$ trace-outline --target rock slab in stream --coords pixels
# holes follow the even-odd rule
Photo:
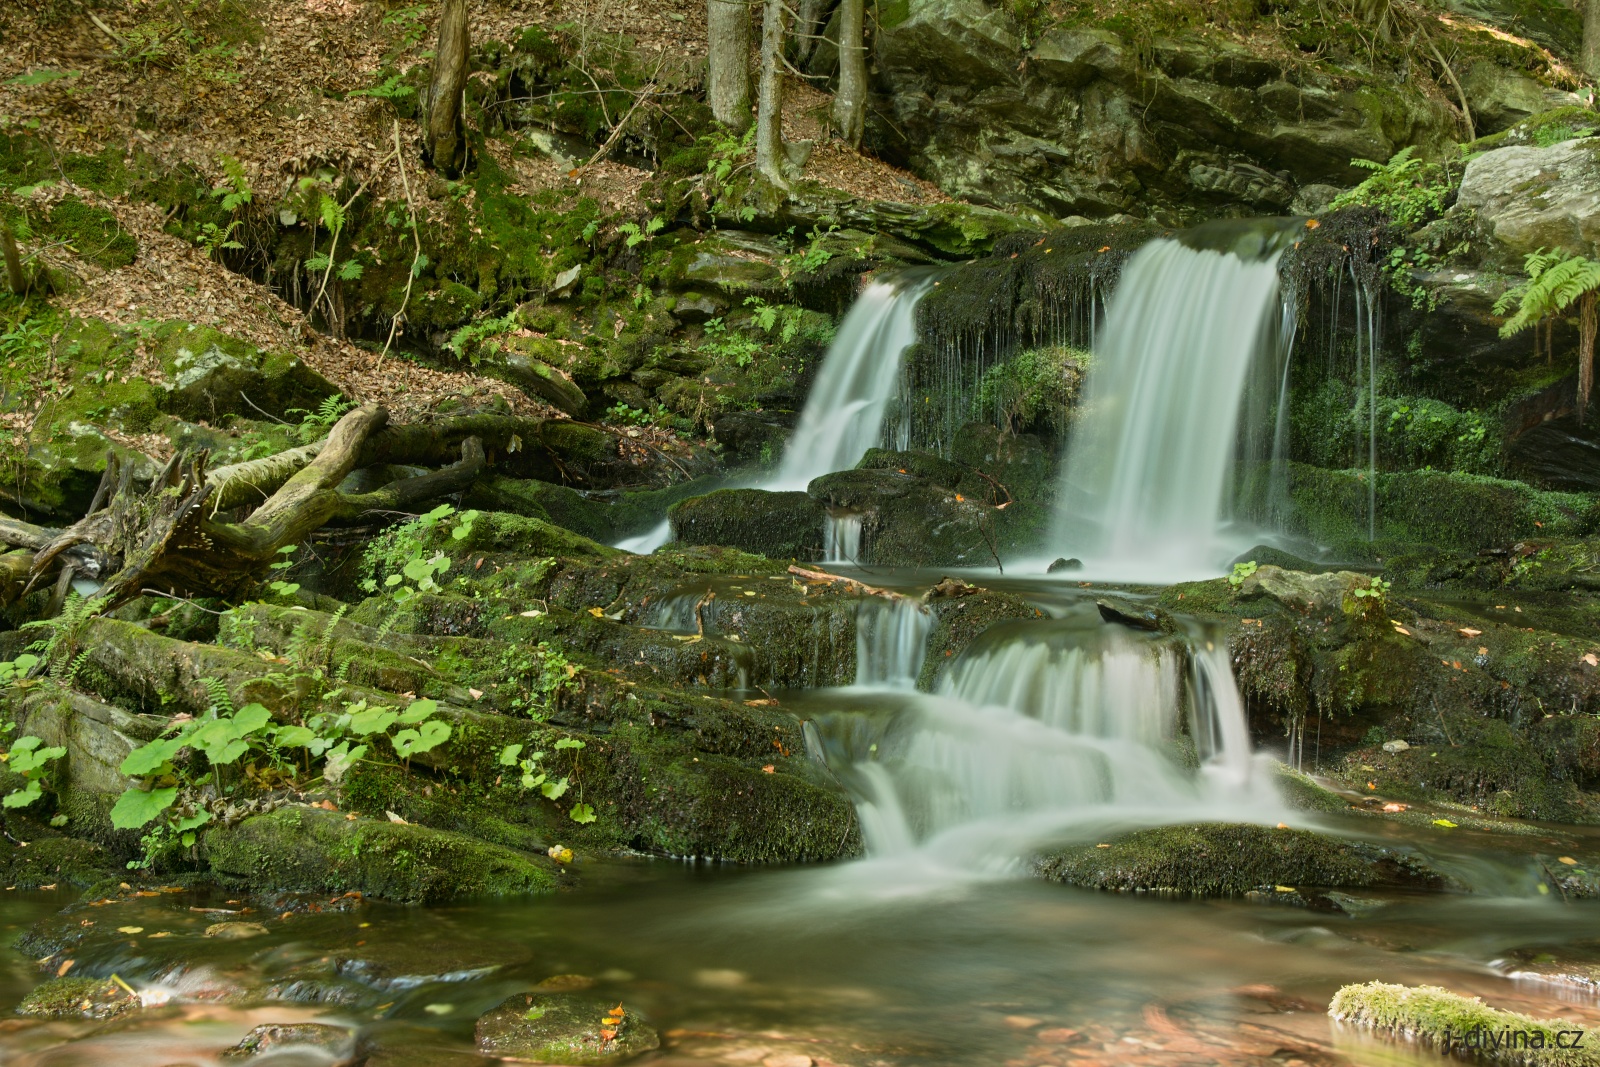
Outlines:
[[[607,1021],[619,1018],[609,1002],[593,997],[561,993],[550,994],[522,993],[512,996],[477,1021],[476,1033],[479,1050],[495,1055],[543,1063],[583,1065],[615,1064],[659,1047],[658,1033],[627,1009],[614,1024]]]
[[[1337,841],[1309,831],[1253,825],[1198,824],[1138,831],[1105,844],[1089,844],[1060,849],[1035,858],[1034,871],[1041,877],[1068,885],[1121,892],[1149,891],[1199,897],[1235,896],[1277,887],[1448,889],[1447,880],[1412,857],[1386,849]]]

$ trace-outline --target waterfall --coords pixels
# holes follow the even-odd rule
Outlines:
[[[967,651],[947,672],[936,695],[916,697],[876,731],[830,724],[838,763],[858,794],[861,823],[869,853],[894,868],[890,880],[903,879],[907,864],[938,877],[1007,874],[1040,845],[1139,826],[1205,820],[1258,821],[1278,817],[1282,804],[1253,756],[1243,706],[1223,649],[1204,635],[1191,635],[1189,645],[1131,634],[1119,627],[1067,628],[1058,623],[1004,627]],[[1187,721],[1194,759],[1184,758],[1180,725]]]
[[[802,490],[817,476],[854,468],[868,450],[883,443],[886,411],[900,389],[902,353],[916,341],[915,307],[933,283],[935,271],[915,268],[869,284],[841,322],[819,370],[796,429],[786,446],[777,473],[755,487],[773,491]],[[666,520],[645,533],[616,543],[615,548],[647,555],[671,539],[670,523]],[[854,559],[854,549],[847,555],[829,559]]]
[[[858,687],[914,690],[925,658],[927,638],[932,627],[932,617],[917,601],[907,598],[886,599],[870,597],[862,601],[856,615],[857,665],[856,683]]]
[[[848,513],[834,514],[830,513],[825,520],[824,539],[824,563],[854,563],[859,556],[863,521],[861,513]]]
[[[1287,223],[1253,224],[1241,240],[1217,243],[1218,228],[1202,228],[1186,240],[1153,240],[1132,257],[1111,300],[1086,385],[1080,414],[1067,448],[1052,545],[1058,553],[1081,557],[1097,573],[1148,580],[1177,580],[1214,574],[1241,545],[1230,547],[1225,537],[1246,387],[1253,367],[1266,357],[1282,357],[1294,325],[1280,294],[1277,264],[1288,239]]]
[[[817,476],[854,468],[869,449],[882,443],[886,410],[900,388],[902,353],[916,341],[915,306],[933,283],[932,271],[914,271],[870,283],[841,323],[823,361],[796,428],[785,449],[778,472],[763,488],[774,490],[802,490]]]

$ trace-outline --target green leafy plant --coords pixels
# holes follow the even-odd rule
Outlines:
[[[8,80],[7,84],[31,88],[49,84],[59,81],[77,79],[82,73],[78,71],[72,70],[41,69],[24,74],[16,76]]]
[[[488,317],[468,324],[456,330],[444,347],[460,358],[468,359],[475,365],[480,357],[480,347],[492,339],[511,332],[518,328],[514,313],[501,317]]]
[[[1358,600],[1367,600],[1381,609],[1385,602],[1386,597],[1391,587],[1391,583],[1378,576],[1374,576],[1367,587],[1359,587],[1351,591],[1351,595]]]
[[[639,244],[650,239],[664,227],[666,221],[660,216],[653,216],[642,227],[636,222],[626,222],[618,226],[618,231],[625,236],[625,246],[631,250]]]
[[[1455,184],[1443,164],[1427,162],[1415,156],[1415,146],[1406,146],[1385,163],[1357,158],[1351,160],[1352,165],[1372,172],[1370,177],[1334,199],[1330,206],[1334,210],[1350,206],[1373,206],[1384,212],[1393,222],[1406,227],[1413,227],[1442,212]]]
[[[253,191],[246,172],[238,159],[229,155],[220,155],[218,160],[224,171],[225,179],[212,188],[210,195],[220,200],[222,209],[231,213],[250,203],[253,197]]]
[[[368,88],[355,90],[349,93],[349,97],[368,97],[389,100],[401,99],[414,94],[417,90],[412,86],[404,83],[404,75],[400,73],[392,73],[378,84]]]
[[[1500,328],[1501,337],[1509,337],[1546,319],[1552,319],[1576,304],[1579,315],[1579,367],[1577,398],[1578,422],[1583,424],[1592,388],[1596,329],[1600,322],[1600,261],[1558,250],[1549,252],[1542,248],[1525,256],[1524,267],[1529,280],[1505,293],[1494,305],[1495,314],[1505,314],[1514,304],[1517,310]]]
[[[546,754],[543,750],[532,752],[525,756],[521,755],[524,745],[513,744],[505,747],[500,753],[499,762],[501,766],[512,768],[520,775],[519,782],[522,788],[529,791],[537,790],[547,799],[555,801],[566,795],[571,786],[569,777],[554,778],[540,766]],[[592,807],[580,801],[568,813],[570,820],[583,824],[595,822],[596,816]],[[564,738],[556,741],[553,747],[558,751],[577,751],[585,748],[585,743],[576,739]]]
[[[0,759],[4,759],[9,770],[22,775],[26,781],[24,787],[13,790],[0,799],[0,806],[9,809],[29,806],[42,796],[44,784],[48,775],[47,765],[65,755],[66,749],[61,746],[42,747],[43,741],[36,736],[28,735],[16,740]]]
[[[224,228],[210,222],[201,223],[196,240],[198,246],[208,258],[216,258],[222,250],[240,250],[245,247],[243,243],[232,238],[233,231],[240,226],[240,220],[233,220]]]
[[[300,408],[290,408],[285,411],[286,415],[301,415],[301,420],[297,428],[301,442],[310,443],[320,439],[345,414],[356,406],[354,402],[340,395],[324,397],[315,410]]]
[[[704,338],[698,349],[714,358],[730,362],[741,368],[751,365],[761,352],[761,345],[756,341],[741,334],[730,332],[721,317],[708,320],[704,325]]]
[[[745,306],[753,309],[753,323],[770,334],[774,329],[778,329],[780,342],[786,344],[792,341],[797,335],[803,320],[803,309],[792,305],[772,305],[759,296],[750,296],[744,302]]]
[[[1231,587],[1236,590],[1240,588],[1246,580],[1257,572],[1258,565],[1254,560],[1235,563],[1227,579]]]

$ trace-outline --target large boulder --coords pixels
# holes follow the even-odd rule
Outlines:
[[[1506,266],[1519,267],[1522,256],[1542,248],[1594,257],[1600,250],[1600,138],[1577,138],[1543,147],[1535,145],[1506,147],[1483,153],[1467,164],[1458,196],[1458,208],[1474,211],[1484,232],[1492,238]]]
[[[726,489],[677,503],[669,511],[675,540],[692,545],[720,545],[734,547],[774,558],[819,559],[823,546],[824,508],[803,492],[772,492],[756,489]]]

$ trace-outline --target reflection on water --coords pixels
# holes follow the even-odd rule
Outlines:
[[[222,1064],[217,1054],[259,1022],[325,1018],[360,1027],[379,1050],[373,1064],[470,1064],[473,1019],[508,995],[555,974],[581,974],[652,1021],[666,1037],[658,1062],[673,1064],[757,1063],[787,1054],[821,1064],[1000,1064],[1261,1062],[1432,1063],[1434,1058],[1336,1034],[1323,1012],[1336,987],[1368,979],[1441,984],[1500,1006],[1600,1025],[1600,1010],[1590,998],[1500,976],[1490,963],[1514,953],[1600,945],[1600,908],[1524,898],[1375,896],[1360,918],[1239,902],[1179,903],[1083,892],[1028,881],[942,882],[940,893],[892,900],[850,890],[859,865],[781,870],[710,868],[659,861],[588,864],[584,891],[545,899],[422,909],[365,904],[346,912],[259,919],[271,932],[244,942],[204,938],[208,917],[189,896],[135,898],[68,913],[65,922],[143,928],[138,935],[87,940],[64,954],[77,974],[109,975],[202,997],[113,1023],[8,1023],[0,1031],[0,1062],[23,1065]],[[37,917],[44,905],[6,895],[0,917],[13,931]],[[32,964],[12,953],[6,973],[18,977]],[[264,997],[315,996],[324,1004],[263,1001]],[[13,979],[5,994],[13,1004],[22,991]]]

